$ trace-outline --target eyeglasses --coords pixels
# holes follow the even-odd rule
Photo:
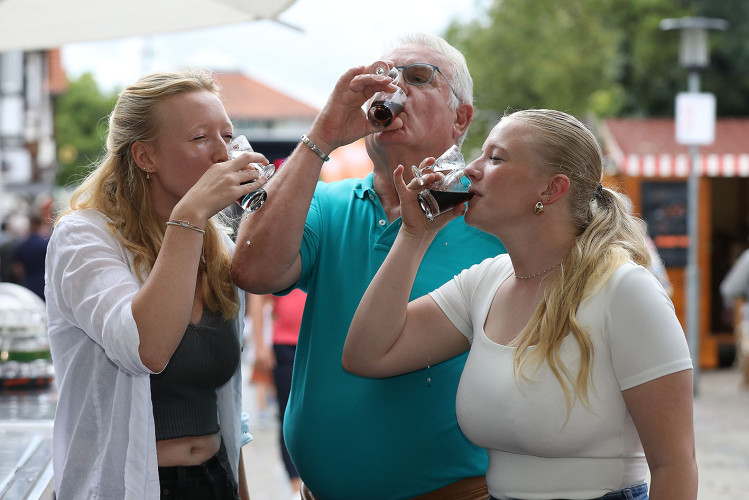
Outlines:
[[[395,66],[395,68],[401,70],[405,81],[407,84],[415,86],[421,86],[429,84],[433,79],[435,72],[440,73],[447,83],[454,95],[459,99],[460,98],[444,74],[437,65],[426,63],[415,63],[407,65],[401,65]]]

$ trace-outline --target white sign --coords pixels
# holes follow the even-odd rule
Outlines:
[[[685,145],[709,145],[713,143],[715,138],[716,104],[715,94],[709,93],[684,92],[676,95],[676,142]]]

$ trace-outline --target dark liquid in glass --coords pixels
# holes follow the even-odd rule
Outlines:
[[[384,128],[390,125],[394,117],[398,115],[403,109],[402,105],[389,100],[379,100],[373,102],[368,112],[368,119],[373,125]]]
[[[468,192],[450,192],[429,190],[429,191],[437,203],[439,213],[452,209],[459,204],[470,200],[473,196],[473,194]]]

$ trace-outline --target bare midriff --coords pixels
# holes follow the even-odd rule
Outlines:
[[[221,438],[218,432],[211,435],[188,437],[164,440],[160,440],[156,442],[157,455],[158,459],[158,466],[162,467],[199,465],[208,460],[216,454],[220,448]]]

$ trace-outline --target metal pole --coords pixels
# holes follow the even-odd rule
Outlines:
[[[5,220],[4,205],[6,196],[4,192],[4,176],[5,154],[3,137],[2,114],[4,103],[3,78],[4,78],[3,71],[3,59],[4,57],[3,52],[0,52],[0,223]]]
[[[700,356],[700,276],[698,262],[699,225],[699,186],[700,168],[699,147],[695,145],[690,145],[691,167],[687,185],[688,203],[687,212],[688,230],[687,278],[687,338],[691,353],[693,365],[693,380],[694,394],[697,395],[700,370],[699,362]],[[698,71],[690,71],[688,79],[688,91],[697,93],[700,89],[700,77]]]
[[[700,371],[699,359],[700,343],[700,283],[698,261],[699,233],[698,235],[699,222],[698,218],[700,165],[698,145],[690,144],[691,168],[687,186],[688,194],[687,220],[688,228],[688,244],[686,278],[686,286],[687,340],[689,344],[693,365],[694,393],[696,396]],[[686,17],[678,19],[663,19],[659,25],[662,30],[681,29],[681,42],[679,54],[680,65],[688,69],[688,93],[698,93],[700,89],[700,81],[699,70],[708,66],[709,57],[706,29],[726,30],[728,22],[723,19],[696,17]]]

